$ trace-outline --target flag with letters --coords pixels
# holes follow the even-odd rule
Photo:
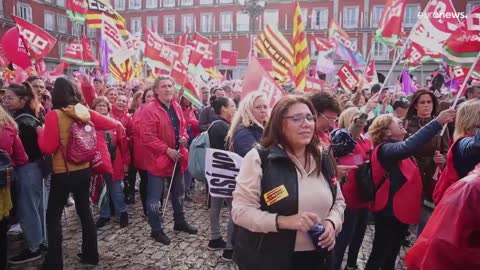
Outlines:
[[[87,4],[87,10],[85,23],[86,22],[90,28],[101,28],[102,26],[104,16],[109,17],[115,24],[118,30],[120,31],[121,35],[125,35],[127,31],[125,19],[113,8],[107,0],[86,0]]]
[[[347,63],[346,63],[341,66],[337,73],[337,77],[343,89],[351,91],[358,85],[360,81],[358,76],[354,71],[352,67]]]
[[[361,67],[365,66],[366,62],[364,58],[357,50],[357,46],[352,41],[346,32],[338,25],[334,19],[332,19],[328,30],[329,38],[336,43],[336,54],[343,60],[349,63],[354,67]]]
[[[32,59],[37,60],[42,59],[48,55],[55,45],[57,39],[52,36],[47,32],[36,25],[16,16],[12,15],[14,21],[17,27],[21,38],[28,53]],[[11,42],[17,42],[16,40]]]
[[[74,21],[80,24],[84,24],[85,23],[85,19],[87,12],[87,8],[88,6],[86,0],[66,0],[66,13],[70,20]]]
[[[407,4],[407,0],[387,0],[386,4],[379,22],[378,28],[376,31],[376,39],[386,45],[392,47],[398,47],[403,45],[401,38],[403,31],[403,22],[406,4]]]

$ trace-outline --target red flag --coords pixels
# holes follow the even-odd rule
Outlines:
[[[273,71],[273,64],[271,59],[267,58],[256,58],[257,60],[262,66],[265,71],[269,72]]]
[[[346,63],[338,70],[337,75],[338,78],[344,90],[353,90],[355,86],[357,86],[359,82],[359,78],[351,66],[347,63]]]
[[[184,48],[184,47],[171,43],[167,42],[159,37],[158,34],[154,33],[147,29],[145,36],[145,49],[144,56],[146,61],[150,66],[154,68],[158,68],[166,70],[170,70],[172,68],[174,59],[181,58]]]
[[[370,57],[369,61],[367,64],[364,76],[365,79],[368,84],[374,84],[378,83],[378,78],[375,66],[375,62],[374,57]]]
[[[313,39],[315,46],[318,52],[322,54],[328,54],[334,51],[336,47],[336,43],[331,39],[328,40],[316,37],[316,38]]]
[[[325,83],[325,81],[314,77],[309,77],[311,76],[307,77],[305,92],[316,91],[320,91]]]
[[[188,37],[188,33],[183,33],[183,34],[178,36],[177,39],[177,44],[181,46],[185,46],[187,45]]]
[[[9,65],[10,63],[10,62],[6,55],[5,56],[5,52],[2,46],[0,44],[0,67],[5,67]]]
[[[54,78],[59,77],[64,75],[64,71],[67,67],[68,69],[68,64],[66,62],[62,61],[55,67],[55,69],[53,71],[49,72],[49,76],[50,78]]]
[[[281,97],[285,95],[281,88],[270,75],[262,66],[256,57],[251,57],[249,63],[243,82],[242,87],[242,98],[251,92],[258,91],[262,91],[266,97],[270,107],[272,108]]]
[[[237,66],[238,52],[234,51],[228,51],[222,50],[221,53],[221,60],[220,64],[224,66],[228,66],[233,67]]]
[[[385,44],[394,47],[403,45],[400,38],[403,32],[403,21],[405,9],[408,0],[387,0],[385,7],[379,22],[378,28],[376,32],[377,38]]]
[[[193,49],[202,54],[203,54],[202,66],[205,68],[212,68],[216,66],[216,59],[214,51],[213,53],[214,44],[212,41],[196,32],[195,33],[193,37],[193,40],[191,41]]]
[[[36,60],[46,57],[53,48],[57,40],[57,39],[52,36],[48,33],[36,25],[29,22],[18,17],[12,15],[21,36],[30,56],[31,57]]]

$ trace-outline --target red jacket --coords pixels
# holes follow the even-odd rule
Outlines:
[[[97,96],[97,95],[94,88],[91,83],[88,83],[82,82],[81,86],[81,90],[86,103],[88,106],[88,107],[92,108],[93,102],[93,101]]]
[[[20,139],[17,131],[14,126],[8,125],[0,128],[0,149],[5,151],[10,157],[12,163],[12,167],[16,167],[21,166],[28,163],[28,157],[25,151],[22,143]]]
[[[433,200],[435,204],[438,204],[446,191],[451,185],[460,179],[460,177],[454,165],[454,148],[457,143],[465,137],[462,137],[455,141],[450,148],[447,154],[446,162],[446,166],[439,178],[435,186],[433,194]]]
[[[391,188],[390,179],[389,175],[376,193],[375,199],[371,207],[372,212],[378,212],[386,208],[388,203],[391,201],[394,216],[401,222],[407,224],[418,224],[419,221],[422,195],[422,183],[419,169],[411,158],[407,158],[399,161],[398,166],[401,172],[407,181],[397,189]],[[385,170],[378,159],[378,151],[381,145],[379,145],[374,148],[371,159],[372,173],[374,184],[378,187],[382,179],[385,174]],[[389,199],[393,196],[392,200]]]
[[[143,119],[143,112],[146,104],[142,104],[135,112],[133,116],[132,122],[133,132],[133,149],[134,165],[136,169],[142,170],[146,170],[146,161],[145,156],[147,151],[141,140],[137,135],[140,134],[140,128],[141,128],[140,124]]]
[[[129,140],[132,138],[133,131],[132,126],[132,115],[128,113],[128,110],[120,111],[113,106],[111,111],[110,116],[121,123],[126,130],[126,134]]]
[[[410,249],[405,258],[406,265],[409,270],[451,270],[455,269],[470,270],[475,270],[480,269],[480,236],[479,232],[480,224],[480,217],[478,209],[478,203],[480,200],[480,165],[478,165],[469,175],[453,184],[447,191],[435,209],[420,236],[416,241],[414,246]]]
[[[356,178],[356,174],[357,170],[351,170],[347,176],[347,181],[341,188],[348,208],[365,208],[370,206],[370,203],[362,201],[360,197]],[[372,146],[371,141],[365,138],[355,140],[357,143],[352,153],[344,157],[338,158],[338,165],[348,165],[357,166],[364,163],[366,161],[370,159],[369,154],[371,150]]]
[[[175,149],[176,145],[174,129],[168,114],[164,109],[156,98],[154,101],[144,105],[142,121],[139,124],[139,134],[136,135],[145,147],[145,154],[144,158],[146,162],[146,168],[149,173],[158,176],[167,177],[172,175],[174,166],[174,161],[167,155],[167,148]],[[179,136],[184,136],[188,141],[188,136],[186,130],[185,121],[181,107],[177,102],[171,100],[171,106],[173,106],[179,120]],[[179,150],[182,157],[180,163],[181,173],[185,172],[188,166],[188,151],[182,144]]]
[[[116,147],[115,161],[113,161],[113,181],[117,181],[122,180],[125,176],[125,172],[124,167],[129,165],[131,160],[127,137],[124,128],[121,123],[118,123],[116,129],[108,130],[112,137],[113,142]],[[107,157],[110,158],[110,156]]]

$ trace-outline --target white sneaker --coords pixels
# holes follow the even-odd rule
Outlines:
[[[16,224],[10,227],[9,232],[8,230],[7,235],[11,236],[15,236],[23,233],[22,229],[19,223]]]
[[[73,198],[71,197],[70,196],[67,200],[67,204],[66,202],[67,207],[71,207],[71,206],[75,205],[75,202]]]

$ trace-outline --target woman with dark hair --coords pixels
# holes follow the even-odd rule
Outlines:
[[[44,177],[47,177],[47,168],[37,141],[38,137],[35,130],[42,125],[42,120],[38,118],[41,110],[41,104],[32,89],[30,83],[26,82],[22,84],[11,84],[6,90],[4,100],[4,106],[10,113],[18,124],[20,138],[29,158],[29,162],[23,166],[19,166],[16,170],[18,180],[16,183],[16,195],[17,211],[19,219],[28,247],[18,255],[9,259],[10,264],[19,264],[38,259],[41,257],[40,246],[43,248],[47,245],[44,222],[46,205],[45,198],[47,198],[44,185]]]
[[[438,167],[443,167],[446,161],[445,156],[449,148],[449,132],[445,132],[442,137],[439,132],[427,143],[418,148],[414,155],[414,157],[421,173],[423,190],[423,203],[420,220],[418,228],[417,235],[420,235],[422,230],[433,210],[434,206],[432,197],[437,179],[434,175]],[[411,104],[408,110],[404,121],[404,125],[407,132],[407,137],[411,136],[432,120],[437,114],[438,103],[436,97],[433,92],[426,90],[418,90],[413,95],[411,99]]]
[[[155,94],[152,88],[147,88],[143,93],[142,100],[143,104],[150,102],[150,101],[154,100],[155,96]]]
[[[218,120],[214,121],[208,129],[207,131],[209,136],[210,143],[210,147],[216,149],[227,150],[226,143],[226,139],[230,124],[235,113],[236,107],[233,99],[225,97],[218,97],[213,96],[214,98],[211,103],[212,108],[216,115]],[[233,256],[232,243],[233,224],[230,217],[227,227],[227,243],[222,239],[220,229],[220,213],[222,206],[224,203],[224,199],[218,198],[210,197],[210,206],[209,210],[210,226],[210,240],[208,244],[208,249],[213,250],[223,250],[222,258],[227,261],[231,261]],[[231,209],[231,199],[225,199],[228,208]]]
[[[107,130],[116,128],[116,122],[86,108],[81,102],[83,98],[79,89],[71,82],[64,78],[58,78],[55,82],[52,94],[53,110],[47,113],[45,120],[45,127],[37,129],[39,146],[43,153],[53,154],[51,186],[47,212],[47,224],[48,248],[44,268],[50,270],[63,269],[61,214],[70,192],[74,195],[76,210],[82,224],[82,252],[78,255],[82,263],[97,265],[99,259],[97,243],[97,234],[90,207],[89,195],[90,179],[91,175],[90,162],[78,163],[71,162],[66,159],[64,150],[70,137],[70,129],[73,123],[79,121],[85,123],[91,121],[94,125],[96,130]]]
[[[187,132],[189,136],[188,145],[190,145],[193,140],[198,136],[199,132],[199,122],[197,118],[197,109],[193,107],[191,102],[182,96],[180,100],[180,105],[182,109],[186,123]],[[191,175],[188,170],[184,173],[185,191],[185,200],[192,201],[190,193],[192,186],[193,177]]]
[[[260,147],[252,149],[244,158],[238,175],[236,188],[233,194],[232,218],[237,227],[234,242],[235,260],[240,269],[268,269],[287,270],[332,269],[331,259],[337,233],[341,231],[345,204],[336,176],[335,163],[327,152],[323,151],[315,131],[315,109],[311,102],[300,96],[284,96],[275,105],[264,131]]]

